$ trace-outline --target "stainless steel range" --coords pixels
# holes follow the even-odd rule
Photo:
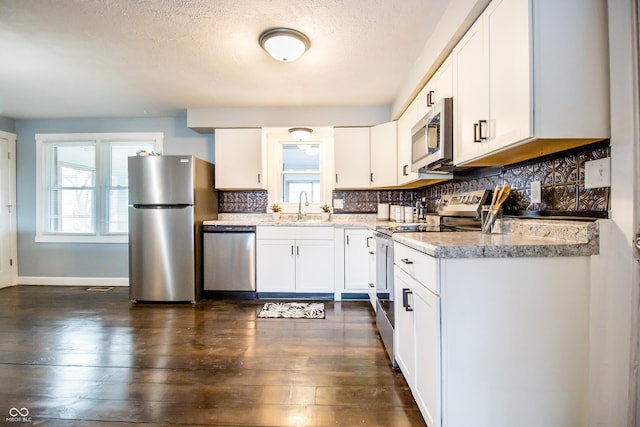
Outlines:
[[[481,230],[480,214],[482,205],[485,204],[490,193],[489,189],[441,196],[436,203],[438,217],[435,222],[439,225],[423,223],[392,223],[387,226],[378,226],[373,234],[376,246],[376,323],[377,327],[394,369],[398,369],[394,356],[393,337],[394,329],[393,270],[394,266],[393,233],[414,232],[465,232]]]

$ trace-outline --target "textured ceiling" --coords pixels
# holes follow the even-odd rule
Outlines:
[[[416,58],[451,0],[0,0],[0,116],[16,118],[104,117],[157,116],[183,114],[187,108],[263,106],[366,106],[390,104],[396,97]],[[311,49],[295,63],[281,63],[269,57],[260,47],[257,40],[262,31],[272,27],[291,27],[304,32],[311,39]]]

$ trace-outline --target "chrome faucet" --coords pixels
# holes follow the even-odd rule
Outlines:
[[[300,193],[299,198],[299,202],[297,218],[299,220],[301,220],[303,216],[302,211],[302,196],[304,193],[305,199],[305,206],[309,206],[308,197],[308,196],[305,190],[302,190]]]

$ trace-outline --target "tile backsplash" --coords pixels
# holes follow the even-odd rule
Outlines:
[[[333,190],[333,199],[344,199],[344,209],[335,209],[334,213],[376,213],[378,203],[409,205],[424,197],[428,211],[435,212],[435,202],[441,195],[481,189],[493,189],[496,185],[506,183],[511,186],[512,192],[503,206],[505,213],[522,214],[541,212],[551,215],[565,215],[578,214],[587,216],[608,217],[610,187],[588,189],[584,189],[584,162],[596,159],[610,157],[609,140],[529,161],[504,167],[488,167],[476,168],[455,174],[454,179],[427,187],[407,190],[359,190],[353,191]],[[224,213],[264,213],[267,209],[267,190],[255,191],[221,191],[219,195],[219,212]],[[535,204],[531,203],[530,185],[532,181],[540,181],[542,190],[542,202]]]

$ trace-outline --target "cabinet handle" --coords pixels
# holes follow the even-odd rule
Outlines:
[[[412,292],[411,290],[407,288],[403,288],[402,291],[403,295],[403,306],[405,309],[405,311],[413,311],[413,309],[410,304],[409,299],[409,295],[413,293]]]
[[[335,182],[338,183],[338,175],[336,172],[335,177]]]
[[[291,254],[293,257],[294,253],[294,245],[291,245]]]
[[[260,183],[261,183],[261,175],[259,172],[257,175],[257,182]]]
[[[347,235],[346,238],[346,244],[349,245],[349,235]]]
[[[369,283],[369,285],[371,288],[375,288],[375,284],[373,283]]]
[[[401,261],[405,264],[413,264],[413,261],[412,261],[407,258],[402,258]]]
[[[474,143],[481,142],[482,142],[478,137],[479,123],[474,123],[473,140]]]
[[[427,106],[430,107],[434,105],[433,97],[434,93],[434,91],[429,91],[427,95]]]
[[[407,176],[409,175],[407,171],[408,167],[408,165],[403,165],[403,176]]]
[[[299,252],[299,246],[296,246],[296,256],[297,254],[299,257],[300,252],[299,254],[300,250]]]
[[[370,256],[371,255],[375,255],[376,254],[372,251],[369,251]]]
[[[372,236],[368,236],[366,240],[366,247],[371,247],[369,243],[371,242],[369,241],[373,239],[373,237]],[[372,253],[371,251],[370,253]]]
[[[370,173],[370,182],[373,182],[374,180],[374,176],[373,178],[374,174],[372,173]]]
[[[486,140],[487,138],[487,134],[486,130],[487,128],[487,121],[485,120],[479,120],[478,124],[479,132],[479,139],[482,140]],[[484,126],[485,131],[483,137],[483,124]]]

